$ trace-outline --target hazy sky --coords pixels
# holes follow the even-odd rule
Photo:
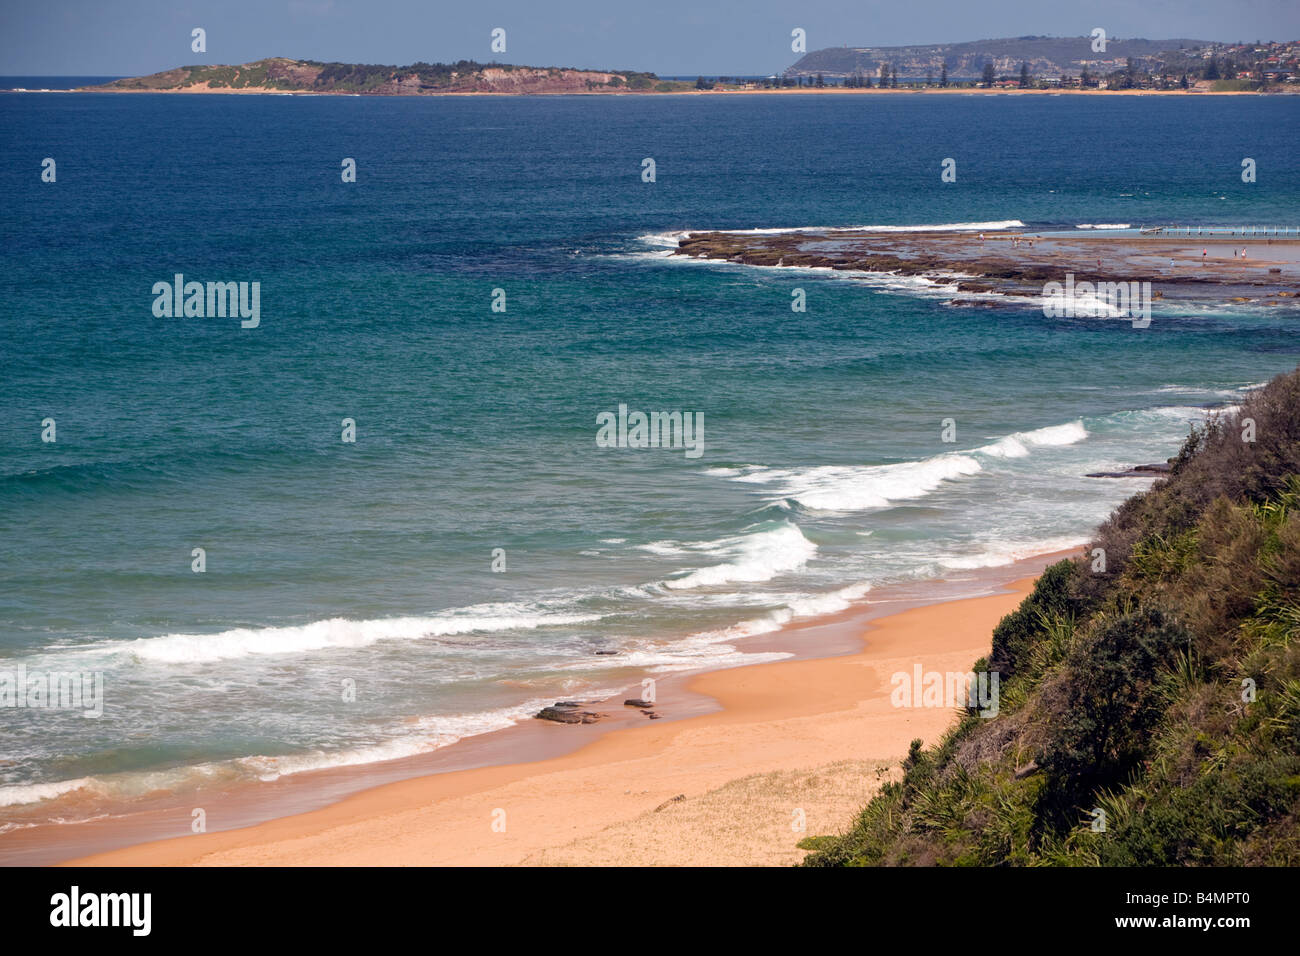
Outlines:
[[[809,50],[838,45],[899,45],[1027,35],[1082,36],[1100,25],[1111,37],[1186,38],[1218,40],[1300,39],[1300,0],[882,0],[475,0],[211,0],[0,0],[0,75],[138,75],[190,63],[240,63],[275,55],[306,59],[399,64],[470,59],[544,65],[653,70],[661,74],[764,74],[782,70],[798,58],[790,49],[790,31],[797,26],[807,31]],[[493,55],[489,35],[495,26],[507,30],[507,53]],[[207,54],[191,52],[191,29],[207,30]]]

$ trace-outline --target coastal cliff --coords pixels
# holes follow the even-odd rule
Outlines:
[[[970,712],[933,748],[913,742],[901,782],[887,784],[844,835],[806,839],[807,865],[1073,865],[1077,866],[1294,865],[1300,862],[1300,469],[1300,371],[1280,376],[1189,437],[1166,479],[1124,503],[1099,530],[1085,557],[1050,566],[1023,603],[994,629],[991,655],[973,668],[1000,674],[1002,699],[992,720]]]

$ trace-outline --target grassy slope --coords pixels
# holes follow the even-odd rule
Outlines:
[[[1300,371],[1282,376],[1189,438],[1167,480],[1125,502],[1099,530],[1092,547],[1105,550],[1104,571],[1092,557],[1049,567],[1030,596],[995,629],[991,658],[975,666],[1001,672],[999,715],[988,720],[967,714],[938,746],[925,751],[914,741],[902,782],[886,785],[843,836],[809,838],[806,865],[1300,865]],[[1104,833],[1094,829],[1098,808],[1106,815]],[[1255,441],[1242,439],[1251,419]]]

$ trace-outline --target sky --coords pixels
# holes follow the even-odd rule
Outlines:
[[[1227,41],[1300,40],[1300,0],[863,0],[477,0],[473,3],[427,0],[0,0],[0,75],[140,75],[193,63],[236,64],[273,56],[329,61],[403,64],[471,59],[532,65],[644,70],[666,75],[755,75],[779,72],[799,58],[791,49],[791,30],[806,30],[808,51],[833,46],[892,46],[1032,35],[1082,36],[1101,26],[1111,38],[1186,38]],[[198,26],[206,31],[206,53],[191,52],[191,31]],[[491,32],[498,27],[506,30],[506,53],[491,52]]]

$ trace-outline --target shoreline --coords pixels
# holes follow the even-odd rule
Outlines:
[[[756,848],[779,852],[773,863],[803,856],[794,846],[800,838],[841,828],[869,797],[860,780],[868,764],[884,775],[884,762],[901,759],[914,736],[930,742],[952,725],[951,709],[895,709],[889,705],[889,673],[922,669],[965,672],[988,651],[993,625],[1020,602],[1043,567],[1076,551],[1034,556],[1004,567],[980,596],[862,605],[744,642],[790,648],[790,636],[814,634],[807,652],[830,650],[831,656],[807,656],[703,672],[660,681],[659,707],[668,720],[614,721],[584,727],[526,721],[513,739],[547,737],[570,743],[559,754],[497,746],[503,761],[432,772],[358,789],[326,805],[240,827],[149,842],[147,837],[107,851],[54,856],[70,865],[429,865],[499,865],[564,862],[568,857],[613,865],[650,862],[607,845],[622,829],[666,826],[679,836],[693,827],[668,821],[699,812],[701,796],[726,805],[733,791],[750,802],[817,766],[815,776],[840,794],[815,812],[807,808],[807,833],[791,832],[788,809]],[[701,840],[698,833],[656,863],[691,863]],[[231,806],[220,799],[203,803],[211,828]],[[30,843],[43,827],[19,833],[10,845]],[[491,829],[496,810],[506,810],[506,832]],[[475,739],[509,741],[510,729]],[[713,833],[716,821],[706,812],[701,833]],[[328,775],[355,778],[358,767]]]
[[[408,98],[466,96],[514,96],[518,97],[585,96],[607,97],[650,96],[851,95],[879,95],[1088,96],[1192,96],[1196,97],[1279,96],[1300,95],[1300,90],[1258,91],[1253,90],[1211,91],[1187,90],[1007,89],[954,88],[898,89],[825,87],[799,87],[764,89],[710,90],[603,90],[535,91],[527,92],[484,90],[455,90],[415,93],[366,93],[338,91],[282,90],[270,88],[201,88],[195,87],[168,89],[106,89],[98,87],[81,87],[63,90],[26,88],[0,91],[10,93],[77,93],[324,96],[383,98]]]

